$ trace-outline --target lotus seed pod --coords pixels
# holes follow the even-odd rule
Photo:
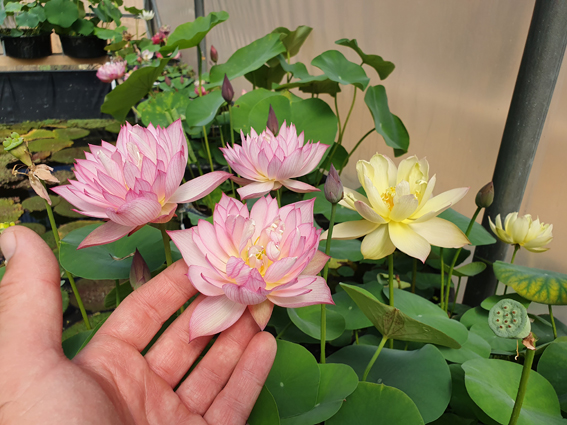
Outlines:
[[[520,339],[526,338],[531,333],[531,324],[526,310],[522,304],[514,300],[508,298],[500,300],[497,304],[493,306],[489,313],[488,322],[489,326],[497,336],[505,338]]]

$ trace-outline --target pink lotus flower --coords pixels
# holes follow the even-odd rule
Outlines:
[[[258,200],[249,212],[244,203],[224,195],[214,210],[214,225],[201,219],[197,226],[187,230],[167,232],[182,254],[188,266],[188,277],[193,286],[206,296],[196,307],[190,320],[190,340],[206,335],[213,335],[228,328],[238,320],[247,308],[260,328],[264,329],[270,318],[274,304],[284,307],[294,308],[321,303],[334,304],[324,278],[317,276],[329,258],[318,249],[321,230],[313,227],[313,212],[314,200],[304,201],[278,208],[277,201],[269,196]]]
[[[110,83],[114,80],[120,78],[124,75],[126,68],[126,62],[122,61],[115,62],[108,62],[101,66],[97,71],[96,75],[102,82],[106,83]]]
[[[156,44],[160,44],[166,40],[166,35],[161,32],[157,32],[159,33],[154,34],[151,39],[153,44],[156,45]]]
[[[245,186],[237,190],[243,200],[260,197],[274,190],[279,189],[282,185],[293,191],[301,193],[319,191],[319,189],[305,183],[291,179],[308,174],[316,167],[329,146],[318,142],[304,144],[304,136],[303,131],[298,137],[294,124],[287,127],[285,120],[280,129],[277,138],[268,128],[259,135],[251,128],[251,135],[245,136],[241,132],[242,146],[237,145],[221,149],[228,163],[243,178],[231,177],[236,182]]]
[[[74,167],[77,181],[69,180],[70,185],[61,186],[51,189],[78,208],[77,212],[92,217],[110,219],[105,224],[97,228],[84,239],[79,248],[110,243],[136,231],[148,223],[166,223],[173,217],[178,203],[192,202],[207,195],[230,176],[228,172],[218,171],[206,174],[179,186],[183,177],[188,155],[186,141],[180,119],[167,128],[131,126],[128,122],[120,131],[116,146],[103,141],[101,146],[90,145],[91,152],[86,152],[86,160],[78,159]]]

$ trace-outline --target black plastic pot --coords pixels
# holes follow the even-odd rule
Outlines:
[[[1,35],[2,45],[5,55],[9,57],[24,59],[35,59],[48,56],[52,54],[51,37],[51,33],[43,33],[38,35],[34,35],[15,37],[5,35]]]
[[[77,58],[98,58],[106,55],[107,53],[104,49],[107,44],[107,40],[101,39],[95,36],[73,36],[60,34],[59,36],[61,41],[62,49],[64,54],[70,57]]]

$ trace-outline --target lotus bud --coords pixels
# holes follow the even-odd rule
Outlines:
[[[279,129],[279,124],[275,113],[271,105],[270,106],[269,113],[267,123],[267,128],[272,132],[274,136],[277,136]]]
[[[505,338],[522,339],[526,338],[531,333],[531,324],[525,307],[520,303],[512,299],[504,298],[491,308],[488,319],[488,323],[490,327],[497,336]]]
[[[131,286],[135,290],[145,283],[151,279],[151,273],[148,266],[139,251],[136,248],[132,263],[129,277]]]
[[[169,77],[167,76],[166,75],[164,81],[167,86],[171,86],[171,81]]]
[[[184,78],[182,74],[180,77],[180,84],[184,84]]]
[[[216,64],[218,61],[218,52],[215,47],[211,45],[210,52],[210,58],[212,62]]]
[[[487,208],[493,203],[494,195],[494,186],[493,182],[489,182],[479,190],[476,196],[475,201],[477,207],[482,208]]]
[[[324,193],[325,197],[330,203],[335,204],[342,200],[344,193],[343,186],[339,174],[332,163],[324,186]]]
[[[222,86],[222,96],[225,101],[229,104],[231,103],[234,96],[234,90],[226,74],[225,74]]]
[[[17,158],[22,162],[29,167],[32,163],[31,157],[23,138],[17,132],[13,132],[10,137],[6,138],[3,143],[4,149]]]

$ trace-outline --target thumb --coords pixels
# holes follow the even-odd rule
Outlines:
[[[62,301],[60,293],[60,274],[57,260],[45,242],[32,230],[19,226],[14,226],[3,231],[0,237],[0,248],[7,262],[6,271],[0,283],[0,346],[5,354],[7,349],[14,354],[47,349],[61,349],[62,317]]]

